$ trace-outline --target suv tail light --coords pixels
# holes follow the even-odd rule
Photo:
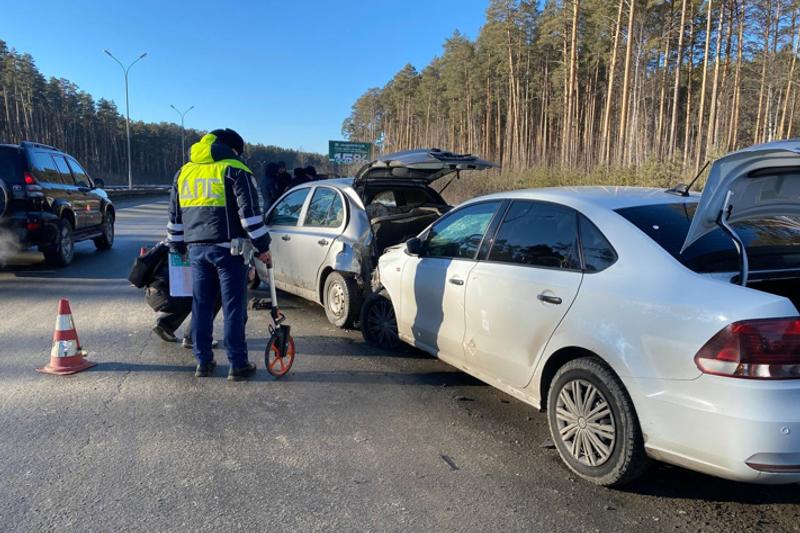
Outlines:
[[[28,197],[34,198],[35,197],[44,197],[43,189],[38,183],[34,176],[29,172],[25,172],[24,175],[25,186]]]
[[[781,318],[740,321],[727,326],[710,339],[698,352],[695,357],[695,363],[703,373],[749,379],[771,380],[782,379],[800,379],[800,318]]]

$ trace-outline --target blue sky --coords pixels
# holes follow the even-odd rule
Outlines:
[[[370,87],[383,85],[408,61],[420,69],[441,52],[443,41],[457,29],[474,39],[483,21],[487,0],[257,1],[178,1],[0,0],[0,36],[12,48],[32,54],[44,75],[68,78],[96,98],[104,97],[115,101],[124,113],[124,94],[121,68],[102,52],[105,47],[126,63],[146,51],[149,55],[130,70],[131,119],[159,122],[179,120],[170,103],[182,109],[194,104],[196,108],[186,116],[186,126],[206,130],[224,126],[236,129],[249,141],[327,153],[327,140],[341,138],[340,127],[356,98]]]

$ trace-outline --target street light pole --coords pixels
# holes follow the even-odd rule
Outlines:
[[[184,165],[186,162],[185,137],[184,118],[186,114],[194,108],[194,106],[191,106],[183,112],[179,111],[174,105],[170,104],[170,107],[177,112],[180,117],[181,133],[181,145],[182,161]]]
[[[121,61],[114,56],[107,48],[104,52],[116,62],[119,64],[123,71],[124,75],[126,109],[126,125],[127,147],[128,171],[128,188],[132,190],[132,163],[131,148],[130,127],[129,104],[128,77],[128,73],[132,66],[146,56],[146,52],[142,54],[135,60],[126,67],[125,67]]]

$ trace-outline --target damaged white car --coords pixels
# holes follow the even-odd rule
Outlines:
[[[403,340],[546,412],[552,437],[561,458],[576,474],[600,485],[619,485],[637,478],[652,458],[729,479],[763,483],[800,482],[800,155],[800,141],[786,141],[753,147],[721,158],[713,164],[702,197],[680,187],[669,191],[639,188],[561,188],[519,191],[480,197],[457,207],[405,245],[392,248],[380,258],[376,291],[362,307],[362,330],[367,341],[390,347]]]
[[[276,286],[280,289],[323,305],[329,322],[340,327],[351,327],[358,317],[364,294],[369,290],[371,275],[379,255],[386,247],[400,243],[417,234],[451,208],[439,193],[463,171],[487,169],[495,165],[470,154],[457,154],[436,149],[425,149],[386,154],[363,166],[354,177],[310,182],[287,191],[264,216],[272,240],[271,247],[274,260]],[[267,274],[262,262],[254,261],[260,279],[266,281]],[[432,187],[433,182],[446,177],[450,180],[438,191]]]

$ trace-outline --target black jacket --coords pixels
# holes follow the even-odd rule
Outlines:
[[[172,188],[167,229],[168,239],[171,243],[201,243],[228,244],[234,238],[249,238],[258,252],[269,250],[270,237],[264,224],[254,177],[247,167],[237,159],[233,150],[218,142],[213,134],[208,134],[191,147],[191,159],[177,174]]]

